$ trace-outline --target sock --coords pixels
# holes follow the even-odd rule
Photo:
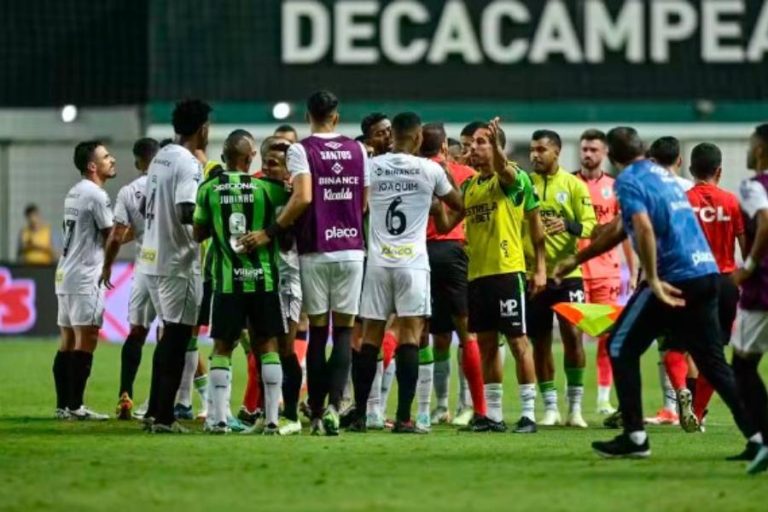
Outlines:
[[[351,364],[351,352],[350,355],[350,366],[345,383],[342,394],[342,402],[348,402],[353,399],[353,382]]]
[[[428,346],[419,350],[419,362],[418,377],[416,389],[417,403],[417,414],[429,417],[430,413],[432,388],[433,384],[434,369],[435,365],[432,347]]]
[[[503,385],[499,383],[484,384],[484,395],[487,406],[487,416],[491,421],[499,422],[503,420],[502,404],[503,392]]]
[[[535,423],[535,408],[536,388],[536,384],[519,384],[519,392],[522,409],[521,416],[529,419]]]
[[[279,356],[277,352],[269,352],[261,355],[260,359],[262,364],[261,369],[265,393],[264,398],[265,420],[267,425],[271,424],[278,425],[279,405],[280,397],[283,381],[283,372]]]
[[[411,407],[415,395],[419,371],[419,350],[417,346],[413,345],[402,345],[397,348],[395,358],[397,367],[396,372],[398,384],[398,400],[396,418],[398,421],[407,422],[411,420]]]
[[[544,381],[539,383],[539,389],[542,396],[546,412],[552,410],[557,411],[558,407],[557,392],[556,387],[554,381]]]
[[[607,342],[608,336],[603,336],[597,339],[597,354],[596,358],[597,376],[597,380],[599,388],[606,388],[610,389],[612,385],[613,379],[612,369],[609,354],[607,348]],[[608,401],[607,397],[601,401]],[[601,402],[600,397],[597,402]]]
[[[72,379],[71,374],[72,359],[70,351],[57,351],[54,360],[52,368],[56,393],[57,409],[66,409],[70,403],[70,395]]]
[[[129,334],[124,343],[121,350],[120,390],[117,397],[121,397],[123,393],[127,393],[129,397],[133,398],[134,394],[133,386],[140,364],[142,356],[143,338],[137,337]]]
[[[611,386],[598,386],[597,400],[598,404],[602,404],[610,402]]]
[[[355,405],[356,413],[361,417],[365,415],[367,411],[367,404],[371,391],[371,387],[374,382],[378,364],[377,360],[380,349],[373,345],[368,343],[363,343],[358,356],[358,369],[356,373],[356,382],[354,383]]]
[[[388,366],[384,362],[384,371],[382,376],[381,393],[380,401],[382,414],[385,414],[388,403],[389,394],[392,388],[392,384],[396,375],[397,364],[395,360],[393,359]]]
[[[696,389],[693,399],[694,407],[694,412],[700,422],[703,418],[706,411],[714,391],[714,388],[701,373],[696,380],[695,390]]]
[[[207,420],[210,424],[215,426],[221,423],[227,423],[228,404],[227,391],[231,384],[231,358],[223,355],[213,355],[210,359],[210,368],[209,372],[210,378],[210,406]]]
[[[664,403],[664,409],[676,413],[677,409],[677,400],[675,392],[663,361],[663,353],[662,356],[662,360],[658,364],[658,369],[660,384],[662,390]]]
[[[208,409],[207,405],[208,401],[208,387],[209,379],[207,374],[205,374],[194,378],[194,386],[196,390],[200,397],[201,403],[200,414],[204,416],[206,415]]]
[[[381,348],[382,352],[383,360],[385,369],[389,366],[394,359],[394,355],[398,345],[398,341],[394,333],[390,331],[386,331],[383,339]]]
[[[308,394],[308,403],[312,411],[313,418],[322,416],[325,403],[325,398],[328,391],[327,386],[327,372],[326,351],[329,329],[327,325],[325,326],[310,326],[310,332],[306,359]]]
[[[686,387],[686,380],[688,369],[686,358],[684,353],[669,350],[664,354],[664,365],[674,390],[678,391]]]
[[[338,327],[334,326],[332,330],[333,336],[333,348],[328,362],[329,384],[328,390],[329,398],[329,403],[339,411],[345,388],[349,380],[350,372],[352,327]]]
[[[283,370],[283,381],[282,390],[284,405],[284,414],[286,418],[292,421],[298,421],[298,404],[302,380],[302,370],[297,356],[295,353],[285,357],[281,357],[281,363]]]
[[[451,371],[450,350],[444,351],[434,351],[434,387],[437,403],[437,407],[448,409],[450,375]]]
[[[479,346],[475,339],[470,339],[464,344],[462,358],[462,364],[464,375],[466,376],[474,410],[476,414],[483,416],[487,414],[481,358]]]
[[[379,416],[383,416],[386,408],[385,405],[381,403],[382,387],[382,380],[384,372],[384,368],[383,359],[381,359],[381,353],[379,350],[379,358],[376,364],[376,371],[368,397],[367,402],[367,411],[370,413],[374,413]],[[356,387],[358,380],[354,382]]]
[[[582,406],[582,402],[584,391],[584,387],[583,382],[585,370],[584,368],[565,368],[565,371],[567,379],[567,394],[569,406],[569,412],[581,412]]]
[[[459,393],[458,400],[459,402],[458,409],[470,408],[473,406],[472,399],[469,389],[469,384],[464,373],[463,366],[463,349],[459,348],[457,352],[457,356],[459,379]]]
[[[637,445],[642,445],[647,439],[647,432],[640,430],[642,431],[634,431],[629,433],[629,437],[632,442]]]
[[[90,375],[93,359],[93,354],[85,351],[76,350],[71,352],[72,364],[72,393],[70,399],[70,410],[77,410],[80,406],[84,405],[84,394],[87,382]]]
[[[258,370],[258,366],[256,358],[252,352],[247,353],[247,381],[243,401],[243,405],[248,412],[253,413],[258,409],[261,401],[261,393],[260,376]]]
[[[185,364],[185,356],[192,331],[192,326],[181,324],[166,323],[164,328],[163,337],[156,349],[156,353],[161,350],[160,361],[162,371],[158,375],[158,392],[156,402],[156,423],[164,425],[170,425],[175,421],[174,412],[175,399],[181,380]]]
[[[184,357],[184,365],[176,402],[186,407],[190,407],[192,404],[192,390],[194,378],[198,363],[198,352],[196,346],[196,342],[197,338],[193,337],[195,348],[192,350],[187,350]]]

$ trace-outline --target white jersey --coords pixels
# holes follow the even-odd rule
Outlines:
[[[121,188],[116,198],[116,202],[114,212],[114,219],[115,223],[131,227],[133,231],[135,240],[139,246],[141,246],[144,232],[145,220],[140,210],[142,201],[145,196],[147,177],[143,175]]]
[[[768,209],[768,194],[764,186],[760,183],[752,179],[746,179],[741,182],[739,190],[740,202],[742,208],[750,220],[760,211],[764,209]]]
[[[92,181],[83,179],[69,190],[64,203],[63,230],[63,247],[56,271],[56,294],[91,294],[96,291],[104,260],[104,238],[101,231],[113,226],[113,215],[108,193]]]
[[[415,269],[429,269],[429,265],[426,246],[426,232],[433,195],[444,196],[453,190],[445,171],[440,165],[427,159],[400,153],[391,153],[376,157],[371,160],[371,182],[369,192],[369,228],[368,265],[391,267],[407,267]]]
[[[201,165],[191,152],[178,144],[170,144],[161,149],[152,161],[147,176],[145,216],[145,228],[141,251],[138,260],[138,270],[146,275],[189,277],[200,274],[200,263],[199,246],[194,240],[192,234],[192,226],[182,224],[177,214],[176,205],[186,203],[195,204],[197,188],[202,176]]]

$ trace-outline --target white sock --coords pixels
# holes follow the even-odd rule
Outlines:
[[[762,434],[758,432],[759,433],[756,433],[747,440],[754,443],[763,444],[763,439]]]
[[[473,404],[468,382],[463,372],[462,351],[461,348],[458,352],[459,389],[459,409],[472,408]]]
[[[383,363],[380,359],[377,364],[377,368],[367,403],[367,410],[368,414],[376,414],[380,416],[382,414],[381,407],[382,378],[384,372]]]
[[[632,442],[637,445],[642,445],[646,441],[647,437],[647,433],[643,430],[639,431],[629,432],[629,437]]]
[[[196,371],[198,362],[198,350],[188,350],[185,355],[185,360],[183,372],[177,396],[177,403],[181,404],[187,407],[192,406],[192,390],[195,371]]]
[[[425,364],[419,364],[419,370],[416,390],[417,406],[417,414],[429,417],[430,413],[432,388],[433,386],[434,363],[427,363]]]
[[[567,394],[569,406],[569,412],[574,413],[580,413],[582,410],[582,402],[584,391],[584,386],[567,386]]]
[[[556,390],[550,390],[542,393],[545,410],[548,411],[552,410],[557,411],[558,409],[558,399]]]
[[[227,423],[228,392],[231,382],[231,360],[223,356],[215,356],[211,358],[210,381],[210,405],[208,413],[208,420],[210,424],[215,426],[222,422]]]
[[[610,401],[611,390],[611,386],[598,386],[597,400],[598,404],[606,403]]]
[[[662,390],[664,401],[664,409],[677,413],[677,401],[676,394],[667,373],[663,361],[659,361],[658,366],[658,370],[660,385]],[[659,354],[663,359],[663,352]]]
[[[351,364],[350,369],[348,375],[346,385],[343,392],[343,398],[342,396],[343,401],[348,402],[353,400],[353,385],[351,373]]]
[[[491,421],[499,422],[503,420],[502,404],[503,392],[503,385],[500,383],[484,384],[484,395],[486,399],[487,409],[487,416]]]
[[[278,425],[279,405],[283,379],[283,373],[278,354],[275,352],[269,352],[261,356],[262,368],[262,379],[264,383],[264,390],[265,420],[267,425],[271,424]]]
[[[208,408],[208,398],[209,378],[207,374],[194,378],[194,386],[200,397],[201,403],[200,410],[200,414],[206,415]]]
[[[451,371],[451,363],[450,358],[445,360],[436,360],[434,364],[434,387],[437,404],[437,407],[448,408],[450,375]]]
[[[535,422],[535,408],[536,388],[536,384],[519,384],[519,392],[522,409],[521,416],[529,419]]]
[[[396,373],[396,363],[393,357],[389,365],[383,370],[381,385],[380,412],[382,416],[386,417],[386,412],[388,404],[388,399]]]

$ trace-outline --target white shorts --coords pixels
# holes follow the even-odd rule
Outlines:
[[[164,322],[194,326],[197,322],[198,314],[202,299],[202,278],[198,275],[192,277],[162,276],[146,275],[148,288],[151,297],[151,301],[158,316]]]
[[[155,308],[153,306],[148,284],[148,276],[139,272],[134,272],[129,301],[129,323],[133,326],[142,326],[146,328],[150,327],[156,316]]]
[[[361,291],[364,271],[363,261],[317,262],[302,258],[300,268],[304,307],[307,314],[311,316],[324,314],[330,311],[350,315],[357,315],[359,311]]]
[[[360,316],[367,319],[378,320],[387,320],[391,314],[395,314],[399,317],[427,317],[431,315],[430,271],[423,269],[381,267],[368,265],[363,290]]]
[[[768,353],[768,311],[751,311],[739,309],[738,332],[738,336],[732,340],[733,347],[740,352],[750,354],[756,354],[760,355]]]
[[[57,322],[59,326],[64,327],[87,326],[94,326],[101,327],[103,323],[104,303],[104,292],[102,288],[92,294],[63,294],[57,295],[58,305],[58,317]]]
[[[302,296],[301,279],[298,273],[284,273],[280,275],[279,296],[284,317],[290,320],[298,323],[300,318],[302,307]]]

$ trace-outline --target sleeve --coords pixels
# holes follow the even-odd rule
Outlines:
[[[275,213],[279,213],[281,210],[287,203],[290,197],[290,194],[284,185],[265,180],[262,180],[267,195],[273,206]]]
[[[198,190],[196,196],[196,206],[194,212],[193,220],[194,224],[205,226],[209,226],[211,223],[211,217],[207,201],[207,196],[209,188],[205,183]]]
[[[370,177],[372,164],[365,147],[361,142],[360,144],[363,157],[364,167],[364,187],[370,187]]]
[[[439,197],[443,197],[450,193],[453,188],[448,178],[444,169],[437,163],[430,161],[424,161],[425,168],[428,173],[434,187],[434,193]]]
[[[739,189],[740,199],[741,206],[749,218],[753,218],[760,210],[768,209],[768,195],[765,188],[759,182],[749,179],[742,182]]]
[[[523,192],[523,203],[524,211],[528,212],[537,208],[540,206],[540,201],[530,178],[523,170],[519,170],[518,179],[521,180],[521,184]]]
[[[628,180],[622,180],[620,177],[615,184],[615,190],[624,218],[630,218],[637,213],[644,213],[648,211],[645,201],[644,195],[641,189],[635,183]]]
[[[130,214],[126,205],[126,201],[127,189],[123,187],[118,193],[114,210],[114,222],[122,225],[127,226],[131,225]]]
[[[202,173],[200,165],[197,160],[191,158],[179,166],[174,193],[174,205],[186,203],[196,204],[197,190],[202,177]]]
[[[597,223],[597,219],[589,190],[586,184],[580,180],[576,179],[573,193],[575,221],[580,224],[582,228],[579,236],[583,238],[589,238],[594,228]]]
[[[296,143],[290,146],[286,154],[286,164],[289,172],[292,178],[302,174],[309,174],[311,173],[306,152],[302,144]]]
[[[100,230],[111,228],[114,222],[114,218],[108,194],[102,191],[102,193],[94,195],[91,207],[92,213],[97,226]]]
[[[745,227],[744,218],[738,199],[734,195],[730,215],[732,220],[734,232],[734,236],[739,236],[745,233]]]

